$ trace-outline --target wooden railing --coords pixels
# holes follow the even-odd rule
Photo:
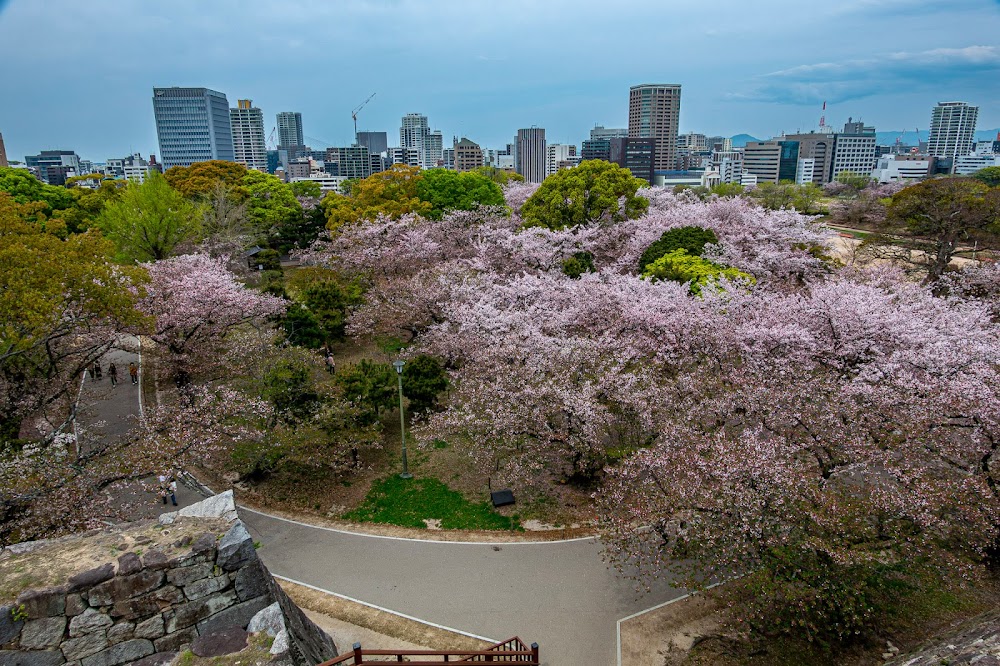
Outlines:
[[[480,651],[464,650],[437,651],[433,650],[375,650],[363,649],[360,643],[354,643],[352,651],[330,661],[325,662],[319,666],[334,666],[340,664],[347,666],[385,662],[405,662],[415,666],[436,666],[440,664],[469,662],[510,663],[518,663],[528,666],[540,666],[538,643],[532,643],[530,647],[525,645],[517,636]]]

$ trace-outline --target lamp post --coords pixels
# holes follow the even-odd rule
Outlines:
[[[405,424],[403,402],[402,377],[402,371],[405,364],[404,360],[397,360],[392,363],[397,372],[399,391],[400,422],[401,426],[402,460],[402,472],[399,477],[403,479],[411,479],[413,475],[408,472],[406,443],[405,432]]]

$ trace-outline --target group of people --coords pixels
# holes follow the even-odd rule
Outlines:
[[[139,368],[135,362],[128,363],[128,372],[131,379],[131,383],[134,385],[138,384],[139,378]],[[115,363],[111,362],[108,366],[108,373],[110,380],[112,386],[116,386],[118,382],[118,370]],[[92,377],[94,381],[102,380],[103,376],[102,367],[99,360],[94,362],[91,371]]]
[[[169,498],[173,506],[177,506],[178,504],[176,499],[177,485],[176,477],[172,474],[168,477],[162,474],[158,476],[159,490],[159,494],[165,506]]]

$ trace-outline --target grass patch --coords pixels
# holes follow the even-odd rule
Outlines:
[[[343,518],[357,522],[370,522],[425,529],[424,519],[440,519],[442,529],[505,530],[524,531],[517,516],[509,518],[498,513],[485,501],[477,503],[472,502],[437,479],[429,478],[403,480],[395,475],[383,480],[375,482],[364,501],[358,508],[343,514]]]

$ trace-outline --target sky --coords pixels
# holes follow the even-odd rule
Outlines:
[[[353,142],[352,109],[375,93],[358,117],[358,130],[387,131],[391,145],[398,144],[400,117],[409,112],[424,113],[450,146],[451,136],[466,136],[486,147],[503,147],[521,127],[544,127],[549,143],[581,143],[592,126],[626,127],[629,86],[645,83],[682,84],[680,130],[730,136],[742,132],[761,138],[817,127],[825,100],[827,125],[840,126],[851,116],[883,130],[926,129],[936,102],[961,100],[980,106],[979,130],[1000,126],[1000,0],[716,0],[710,3],[661,0],[309,0],[171,0],[165,3],[142,0],[0,0],[0,128],[10,160],[45,149],[72,149],[94,162],[135,152],[158,153],[151,101],[153,86],[202,86],[225,92],[231,105],[246,97],[263,110],[268,134],[279,111],[301,111],[307,142],[316,148]]]

